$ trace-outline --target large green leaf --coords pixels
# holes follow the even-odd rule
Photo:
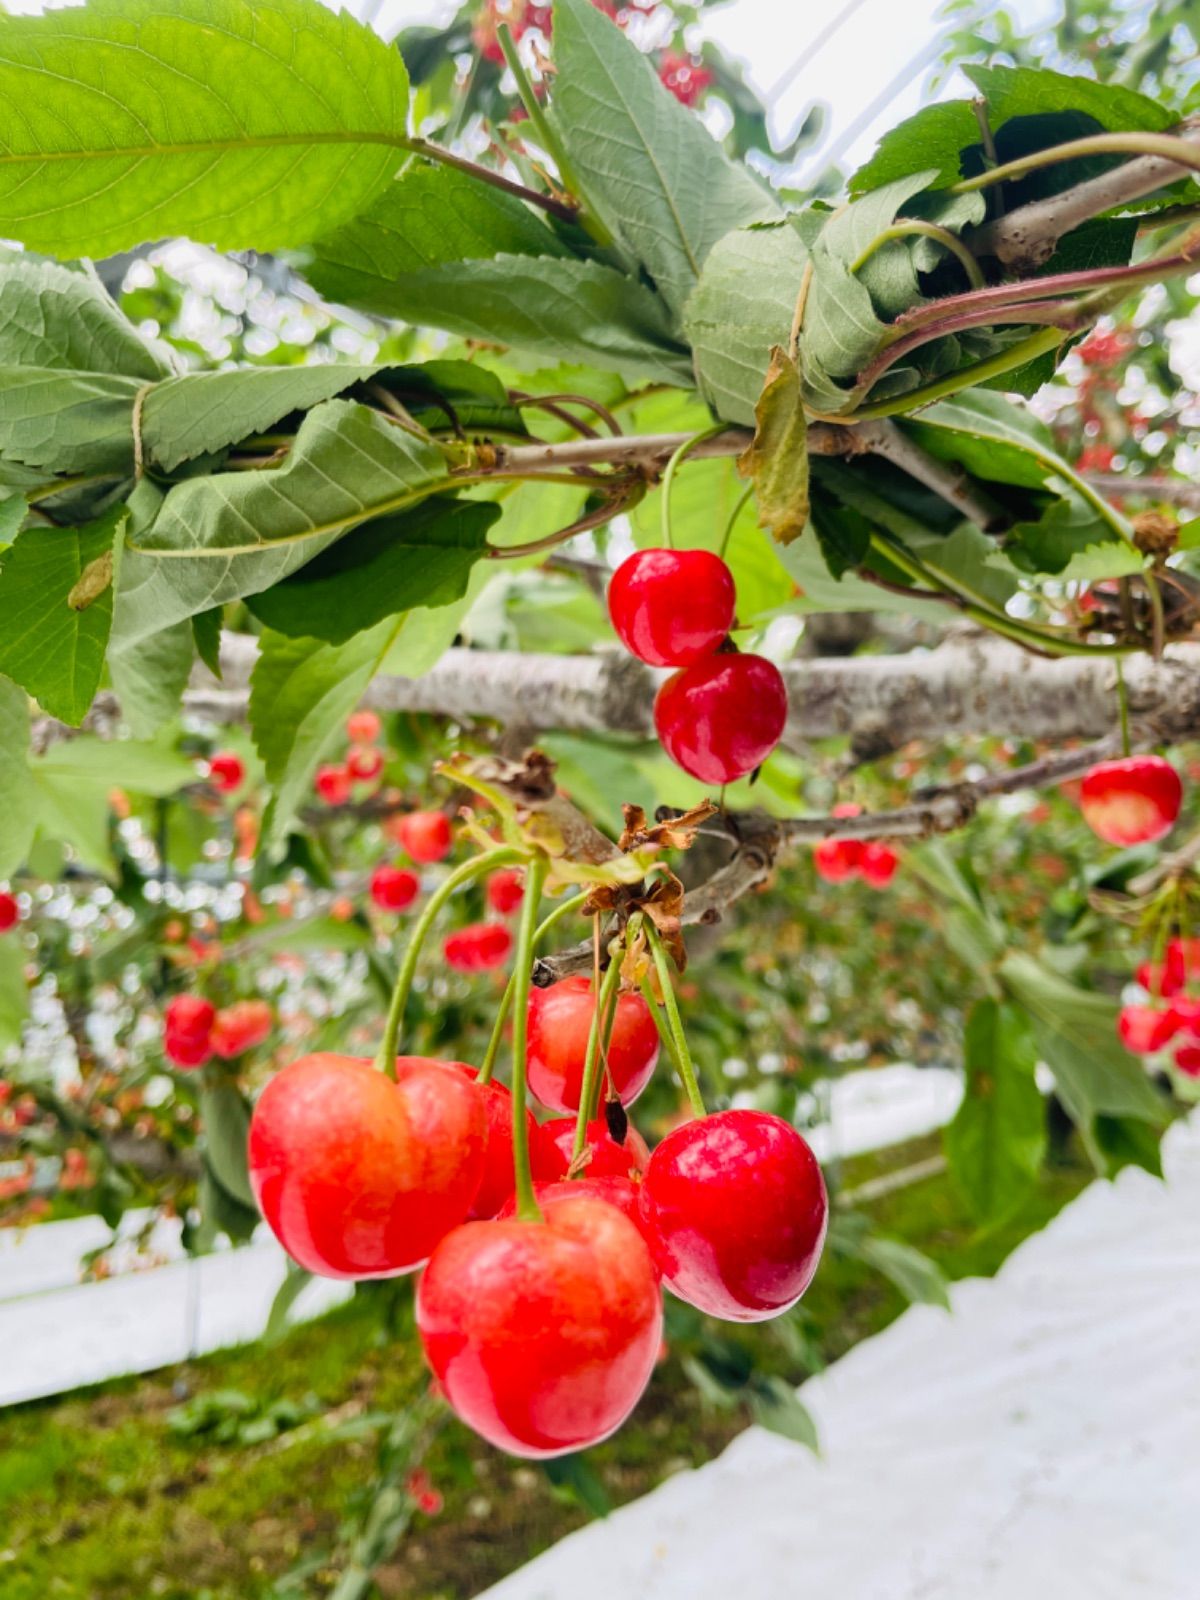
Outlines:
[[[0,365],[124,375],[147,382],[160,378],[169,370],[164,356],[154,349],[123,315],[94,275],[48,262],[15,256],[0,261]]]
[[[318,364],[296,367],[255,367],[192,373],[164,381],[148,392],[142,412],[142,433],[146,461],[169,471],[191,458],[220,449],[269,428],[292,411],[306,411],[359,382],[370,380],[379,370],[379,366]]]
[[[451,484],[443,452],[394,426],[367,407],[332,399],[307,414],[285,465],[272,470],[221,473],[184,482],[169,490],[147,526],[135,526],[122,556],[114,628],[114,642],[123,649],[173,623],[230,600],[258,593],[297,570],[357,524],[402,509]]]
[[[745,167],[732,163],[701,122],[662,86],[648,57],[588,0],[556,0],[554,14],[555,81],[551,107],[556,130],[567,150],[586,203],[625,250],[632,263],[644,268],[677,318],[711,250],[726,233],[745,224],[778,218],[781,208]]]
[[[196,654],[192,625],[185,620],[147,636],[128,649],[110,651],[108,663],[112,684],[121,705],[122,717],[136,740],[148,739],[178,714]]]
[[[500,516],[500,508],[493,503],[436,496],[404,513],[373,520],[352,532],[280,584],[247,600],[252,612],[276,632],[339,644],[386,617],[421,606],[435,608],[464,596],[472,567],[486,549],[486,532]]]
[[[857,1246],[856,1253],[861,1259],[888,1278],[911,1303],[935,1305],[950,1310],[949,1290],[944,1274],[931,1258],[903,1241],[868,1233]]]
[[[30,719],[27,693],[9,680],[0,676],[0,877],[9,877],[23,864],[32,842],[37,820],[37,795],[29,767]]]
[[[31,16],[0,15],[0,234],[59,257],[101,256],[170,234],[184,234],[224,249],[299,246],[357,214],[390,177],[406,135],[408,80],[399,53],[346,13],[333,13],[315,0],[93,0],[85,7]]]
[[[0,558],[0,671],[25,688],[49,714],[78,726],[91,704],[100,681],[112,619],[112,548],[127,515],[123,506],[80,528],[28,528]]]
[[[35,773],[53,776],[56,781],[82,788],[93,785],[104,795],[115,785],[134,793],[151,797],[167,797],[198,779],[194,760],[176,750],[176,735],[167,729],[152,740],[111,740],[87,735],[54,744],[34,762]]]
[[[248,1140],[250,1110],[243,1096],[231,1080],[215,1070],[206,1073],[200,1096],[200,1113],[204,1136],[205,1157],[212,1175],[224,1190],[242,1205],[254,1209],[256,1204],[249,1180],[248,1161]]]
[[[55,473],[95,473],[132,471],[133,455],[132,417],[135,397],[141,384],[136,379],[115,375],[23,367],[0,367],[0,456],[27,466],[51,468]]]
[[[985,997],[975,1003],[967,1019],[964,1044],[965,1093],[962,1104],[943,1136],[950,1170],[978,1222],[994,1226],[1012,1213],[1028,1194],[1040,1168],[1046,1148],[1045,1106],[1035,1078],[1037,1052],[1026,1013],[1012,1004]]]

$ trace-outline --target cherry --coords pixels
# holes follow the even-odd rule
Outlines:
[[[1153,1053],[1161,1049],[1174,1035],[1180,1027],[1173,1009],[1161,1010],[1154,1007],[1136,1005],[1123,1007],[1118,1015],[1117,1030],[1122,1043],[1127,1050],[1140,1055]]]
[[[1136,971],[1136,982],[1156,997],[1171,997],[1184,989],[1189,978],[1200,975],[1200,939],[1172,937],[1166,944],[1162,962],[1146,962],[1139,965]]]
[[[613,1139],[604,1118],[595,1118],[587,1124],[586,1165],[579,1170],[588,1178],[616,1176],[626,1178],[632,1172],[643,1173],[649,1158],[649,1150],[641,1134],[630,1123],[623,1145]],[[537,1128],[531,1148],[531,1167],[535,1180],[556,1181],[566,1177],[572,1164],[575,1129],[575,1117],[564,1117],[549,1120]]]
[[[687,667],[711,655],[727,636],[734,619],[736,597],[733,577],[727,564],[713,552],[697,549],[680,551],[660,548],[637,551],[622,563],[611,580],[608,595],[609,614],[615,631],[630,652],[652,666]]]
[[[369,893],[372,900],[378,907],[386,911],[398,912],[407,909],[420,893],[420,878],[410,870],[382,864],[373,871],[369,883]]]
[[[217,1011],[210,1037],[212,1051],[223,1059],[231,1059],[260,1044],[268,1037],[274,1025],[274,1017],[271,1006],[265,1001],[257,999],[247,999]]]
[[[348,718],[346,724],[347,739],[354,745],[371,745],[378,740],[381,730],[381,720],[375,712],[368,709],[361,709],[352,713]]]
[[[185,1068],[193,1068],[203,1065],[212,1055],[211,1035],[216,1017],[215,1007],[208,1001],[196,995],[177,995],[168,1002],[164,1014],[164,1053],[175,1065]]]
[[[485,1219],[495,1216],[515,1190],[511,1095],[505,1085],[493,1079],[486,1084],[475,1086],[483,1099],[487,1126],[484,1172],[469,1215],[473,1219]],[[434,1064],[474,1081],[478,1078],[477,1069],[463,1062],[438,1060]],[[537,1125],[527,1111],[527,1122],[531,1146],[536,1137]],[[423,1059],[413,1057],[397,1057],[398,1068]]]
[[[655,725],[666,752],[684,770],[702,782],[715,785],[732,782],[755,770],[773,751],[783,734],[787,712],[787,693],[779,670],[762,656],[722,652],[674,674],[659,689],[654,708]]]
[[[456,971],[469,973],[493,969],[504,965],[510,954],[513,942],[511,931],[502,924],[483,922],[468,925],[448,935],[443,942],[443,952],[447,965]]]
[[[18,899],[8,891],[0,891],[0,932],[6,932],[12,929],[20,920],[20,909]]]
[[[733,1321],[760,1321],[785,1311],[801,1297],[815,1273],[826,1231],[829,1207],[820,1167],[807,1144],[789,1123],[771,1113],[735,1108],[695,1120],[673,1130],[652,1153],[642,1183],[642,1209],[664,1279],[677,1296],[709,1314]]]
[[[1181,1032],[1194,1036],[1200,1036],[1200,999],[1188,997],[1180,997],[1173,1000],[1166,1013],[1173,1023],[1172,1032]]]
[[[245,779],[245,767],[243,761],[236,753],[228,751],[219,751],[211,757],[208,764],[208,779],[219,792],[227,794],[232,793],[241,787]]]
[[[1161,756],[1135,756],[1098,763],[1083,777],[1080,794],[1082,815],[1095,834],[1109,844],[1123,847],[1161,839],[1170,831],[1178,816],[1182,801],[1182,783],[1176,770]]]
[[[548,987],[531,990],[528,1013],[528,1087],[544,1106],[567,1114],[578,1109],[588,1041],[595,1005],[590,979],[582,976],[566,978]],[[656,1022],[640,994],[630,993],[619,995],[607,1058],[614,1090],[624,1105],[632,1104],[650,1081],[658,1058],[659,1036]]]
[[[383,770],[384,762],[383,753],[375,747],[367,745],[356,745],[351,747],[348,753],[346,764],[347,771],[354,780],[364,782],[376,779]]]
[[[611,1204],[585,1195],[556,1203],[541,1221],[470,1222],[447,1236],[434,1252],[417,1289],[417,1324],[425,1354],[442,1391],[458,1417],[493,1444],[519,1457],[544,1458],[593,1446],[614,1432],[632,1411],[650,1378],[661,1343],[662,1303],[650,1254],[636,1228]]]
[[[813,848],[814,868],[823,880],[834,883],[844,881],[852,877],[859,871],[864,848],[862,840],[831,838],[823,841]],[[861,814],[862,808],[853,802],[844,802],[832,807],[832,817],[849,817]]]
[[[899,858],[891,848],[879,842],[871,842],[863,844],[859,864],[859,870],[862,877],[872,888],[879,889],[887,887],[894,877],[899,865]]]
[[[713,73],[692,56],[666,51],[662,56],[658,68],[659,79],[670,92],[686,107],[693,107],[715,80]]]
[[[314,780],[314,786],[321,799],[331,806],[343,805],[350,800],[352,792],[352,778],[347,768],[342,765],[325,764],[319,767]]]
[[[493,873],[487,882],[486,896],[489,907],[499,915],[509,915],[519,907],[524,897],[523,874],[520,869],[508,868]]]
[[[612,1205],[632,1222],[652,1249],[640,1208],[640,1181],[624,1176],[611,1174],[595,1175],[585,1174],[572,1180],[535,1181],[534,1190],[539,1206],[545,1214],[568,1199],[586,1196]],[[507,1199],[496,1215],[496,1220],[503,1221],[516,1216],[516,1194]]]
[[[386,1277],[408,1271],[425,1261],[441,1239],[466,1218],[484,1175],[487,1120],[483,1099],[475,1085],[435,1061],[401,1057],[394,1082],[364,1059],[321,1052],[296,1060],[271,1079],[254,1108],[249,1133],[250,1181],[261,1212],[284,1249],[308,1271],[336,1278]]]
[[[394,836],[415,862],[432,863],[442,860],[452,849],[452,835],[449,819],[440,811],[423,810],[409,813],[395,820]]]
[[[1200,1078],[1200,1045],[1192,1044],[1186,1044],[1177,1048],[1174,1054],[1174,1064],[1178,1070],[1190,1077]]]

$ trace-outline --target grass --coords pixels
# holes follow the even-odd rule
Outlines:
[[[224,1351],[149,1377],[122,1380],[0,1413],[0,1593],[4,1600],[119,1600],[135,1595],[175,1600],[264,1600],[268,1595],[323,1595],[336,1576],[320,1566],[349,1516],[361,1509],[377,1458],[370,1414],[403,1409],[425,1385],[403,1289],[377,1286],[270,1349],[257,1344]],[[454,1423],[439,1436],[425,1464],[446,1502],[440,1516],[416,1518],[408,1538],[375,1576],[383,1600],[466,1600],[589,1518],[577,1489],[553,1485],[545,1473],[491,1451]],[[725,1410],[702,1402],[674,1353],[662,1364],[630,1425],[585,1458],[590,1483],[616,1504],[646,1492],[671,1473],[709,1460],[748,1420],[740,1407]],[[992,1274],[1021,1240],[1043,1227],[1092,1175],[1073,1152],[1046,1170],[1027,1203],[1004,1227],[981,1237],[944,1173],[883,1196],[868,1206],[874,1226],[931,1254],[951,1278]],[[811,1349],[828,1362],[888,1324],[906,1305],[898,1291],[855,1259],[828,1252],[798,1324]],[[167,1423],[183,1396],[218,1396],[226,1390],[253,1399],[257,1419],[272,1402],[292,1400],[320,1412],[312,1421],[254,1443],[254,1425],[226,1444],[206,1432],[183,1437]],[[752,1348],[758,1369],[803,1378],[794,1353],[762,1330],[729,1329],[722,1336]],[[931,1155],[935,1141],[919,1141],[845,1164],[844,1183],[852,1185]],[[302,1565],[308,1570],[292,1587],[280,1580]]]

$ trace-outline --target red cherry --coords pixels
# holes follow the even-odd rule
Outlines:
[[[449,819],[441,811],[415,811],[395,819],[394,835],[413,860],[422,863],[432,863],[442,860],[452,849],[452,835]]]
[[[612,1205],[631,1221],[651,1248],[640,1209],[640,1181],[613,1174],[599,1175],[584,1175],[574,1179],[549,1182],[535,1181],[534,1188],[538,1204],[545,1213],[569,1199],[586,1196]],[[508,1198],[497,1214],[497,1221],[508,1220],[516,1215],[516,1194]]]
[[[493,969],[504,965],[510,954],[513,942],[511,931],[502,924],[484,922],[468,925],[447,936],[443,943],[443,952],[447,965],[457,971],[469,973]]]
[[[734,581],[729,568],[720,557],[706,550],[647,549],[636,552],[624,561],[613,576],[608,593],[608,608],[614,629],[628,650],[641,660],[655,666],[687,667],[711,655],[727,636],[733,623],[736,599]]]
[[[829,882],[841,882],[853,877],[859,870],[864,847],[860,840],[833,838],[823,841],[813,848],[814,866],[818,876]],[[835,817],[849,817],[861,814],[862,807],[852,802],[843,802],[833,807],[831,815]]]
[[[641,1134],[630,1123],[623,1145],[613,1140],[604,1118],[596,1118],[587,1124],[587,1162],[580,1172],[588,1178],[616,1176],[627,1178],[631,1172],[643,1173],[649,1158],[649,1150]],[[550,1119],[538,1127],[531,1148],[531,1167],[534,1179],[551,1182],[565,1178],[572,1164],[575,1128],[575,1117]]]
[[[7,891],[0,891],[0,932],[6,932],[12,929],[20,920],[20,910],[19,903],[16,897]]]
[[[531,990],[528,1014],[528,1084],[531,1093],[546,1107],[565,1113],[578,1110],[588,1039],[595,1006],[590,979],[581,976],[564,979],[546,988]],[[640,994],[631,993],[619,995],[607,1059],[614,1089],[624,1105],[632,1104],[648,1083],[658,1059],[659,1037],[656,1022]]]
[[[409,870],[383,864],[372,873],[369,884],[370,897],[377,906],[386,911],[399,912],[408,908],[420,893],[420,881],[416,874]]]
[[[509,915],[519,907],[524,897],[524,883],[523,874],[518,868],[497,870],[487,881],[486,894],[489,907],[499,915]]]
[[[1200,1036],[1200,1000],[1190,997],[1182,996],[1173,1000],[1166,1013],[1172,1022],[1172,1033],[1180,1032],[1194,1036]]]
[[[515,1187],[511,1094],[505,1085],[493,1079],[486,1084],[477,1086],[477,1092],[483,1097],[487,1126],[484,1174],[469,1214],[471,1219],[485,1219],[496,1216]],[[438,1060],[435,1064],[475,1082],[478,1070],[463,1062]],[[537,1125],[527,1111],[527,1120],[531,1148],[536,1137]],[[397,1057],[398,1068],[423,1058]]]
[[[348,740],[355,745],[372,745],[378,740],[381,730],[381,720],[375,712],[367,709],[360,709],[349,716],[346,723],[346,732]]]
[[[1151,1006],[1124,1006],[1118,1014],[1117,1030],[1122,1043],[1127,1050],[1140,1055],[1153,1053],[1161,1049],[1180,1028],[1174,1009],[1160,1010]]]
[[[686,1123],[672,1131],[652,1153],[642,1184],[642,1207],[665,1282],[679,1297],[709,1314],[733,1321],[759,1321],[779,1314],[800,1299],[815,1273],[826,1231],[829,1207],[820,1167],[805,1141],[786,1121],[769,1113],[736,1108]]]
[[[1082,779],[1080,805],[1085,820],[1096,835],[1109,844],[1127,846],[1158,840],[1168,833],[1177,819],[1182,801],[1182,785],[1179,775],[1169,762],[1159,756],[1135,756],[1096,764]]]
[[[465,1224],[441,1242],[424,1272],[417,1292],[417,1324],[425,1353],[443,1394],[459,1417],[491,1443],[518,1456],[544,1458],[589,1447],[612,1434],[630,1414],[650,1378],[661,1341],[662,1305],[653,1263],[639,1231],[612,1205],[586,1196],[555,1204],[542,1222],[509,1221]]]
[[[322,800],[333,807],[345,804],[350,800],[352,792],[352,778],[346,766],[326,764],[318,769],[314,782],[315,789]]]
[[[208,769],[209,780],[219,792],[229,794],[240,788],[245,779],[245,767],[241,758],[234,752],[222,751],[214,754],[209,760]]]
[[[859,871],[864,880],[873,888],[880,889],[887,887],[894,877],[899,865],[899,858],[891,848],[878,842],[870,842],[863,845],[859,861]]]
[[[703,94],[714,83],[714,74],[691,56],[665,51],[658,66],[658,78],[670,92],[684,105],[690,108],[696,104]]]
[[[336,1278],[386,1277],[408,1271],[424,1262],[441,1239],[467,1217],[484,1173],[487,1122],[483,1100],[475,1086],[433,1061],[406,1057],[394,1082],[364,1059],[325,1053],[300,1058],[272,1078],[254,1108],[249,1135],[250,1179],[259,1208],[280,1243],[299,1264],[312,1272]]]
[[[779,670],[762,656],[722,652],[673,675],[659,689],[653,715],[658,735],[669,756],[684,770],[704,783],[716,785],[732,782],[755,770],[773,751],[783,734],[787,713],[787,693]]]
[[[346,764],[347,771],[354,780],[364,782],[373,780],[379,776],[383,769],[384,763],[383,753],[375,747],[367,745],[356,745],[351,747],[348,753]]]
[[[1181,1045],[1176,1050],[1173,1058],[1175,1067],[1189,1077],[1200,1078],[1200,1045]]]
[[[208,1000],[196,995],[177,995],[168,1002],[164,1012],[164,1052],[173,1063],[183,1068],[193,1068],[204,1064],[212,1054],[211,1035],[216,1016],[215,1008]]]
[[[223,1059],[231,1059],[263,1042],[269,1035],[274,1025],[274,1016],[271,1006],[264,1000],[246,999],[217,1012],[210,1037],[212,1051]]]

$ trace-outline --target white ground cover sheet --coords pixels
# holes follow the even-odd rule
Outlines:
[[[1200,1113],[1170,1132],[1165,1143],[1167,1185],[1135,1170],[1093,1185],[1010,1258],[994,1280],[968,1280],[952,1290],[953,1313],[917,1306],[801,1390],[821,1432],[823,1457],[756,1428],[740,1436],[720,1458],[571,1536],[487,1593],[486,1600],[716,1600],[820,1597],[824,1600],[1197,1600],[1200,1595]]]

